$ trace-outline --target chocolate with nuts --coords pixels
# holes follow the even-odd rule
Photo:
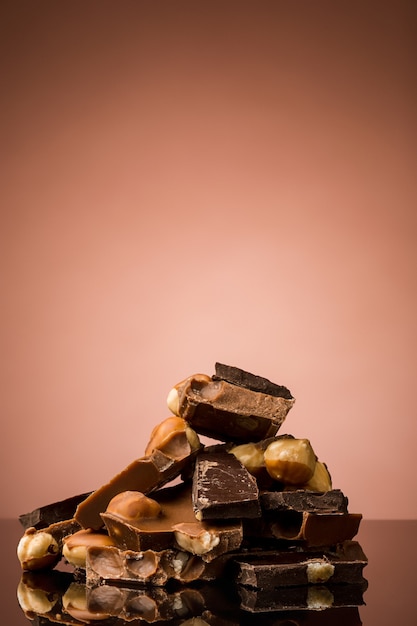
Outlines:
[[[168,406],[172,411],[185,419],[196,432],[222,441],[231,441],[240,442],[261,440],[275,435],[285,419],[296,400],[254,391],[235,385],[223,380],[215,380],[205,375],[196,375],[188,378],[174,387],[168,396]]]
[[[223,553],[239,548],[243,538],[242,525],[240,521],[228,522],[202,522],[197,520],[193,509],[191,487],[188,482],[158,490],[152,494],[152,499],[157,507],[154,515],[148,517],[139,515],[134,519],[129,515],[129,509],[134,505],[140,494],[129,492],[128,496],[114,505],[113,500],[109,504],[108,511],[101,515],[110,536],[118,547],[124,550],[142,551],[151,549],[159,551],[170,548],[181,548],[191,553],[200,555],[205,560],[211,560]]]
[[[152,451],[149,455],[135,460],[108,482],[94,492],[78,505],[75,515],[76,520],[85,528],[100,529],[103,524],[100,514],[105,511],[111,499],[121,492],[133,490],[147,494],[161,487],[181,474],[192,460],[200,446],[200,442],[191,429],[185,427],[181,430],[175,429],[175,441],[172,446],[168,446],[166,436],[160,442],[165,452],[158,449],[158,440],[147,445]]]
[[[98,619],[110,624],[118,619],[150,621],[188,617],[194,624],[194,615],[169,595],[170,581],[182,583],[221,580],[222,585],[230,584],[238,613],[217,616],[198,591],[190,594],[200,623],[243,623],[252,623],[259,613],[292,609],[331,611],[332,607],[361,601],[360,593],[365,587],[362,570],[368,562],[358,543],[352,540],[358,531],[362,515],[348,512],[348,500],[341,491],[333,488],[327,465],[318,459],[308,439],[277,434],[295,400],[287,388],[238,368],[216,363],[216,375],[197,374],[176,385],[168,394],[168,407],[174,414],[153,428],[143,454],[96,491],[43,507],[19,518],[26,529],[17,549],[23,570],[52,569],[62,557],[73,567],[77,581],[67,587],[60,603],[42,596],[40,607],[51,620],[59,619],[62,624],[77,624]],[[198,434],[205,435],[223,443],[202,446]],[[29,606],[29,591],[24,587],[21,601]],[[153,591],[147,594],[138,588],[145,584]],[[79,583],[79,575],[85,576],[86,587]],[[123,586],[138,587],[132,592]],[[179,484],[165,486],[175,479]]]

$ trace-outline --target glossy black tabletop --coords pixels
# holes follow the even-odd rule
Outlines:
[[[368,582],[368,587],[363,596],[365,603],[358,608],[360,620],[365,626],[417,626],[417,578],[416,574],[417,560],[417,520],[407,521],[383,521],[363,520],[357,538],[368,558],[369,562],[364,571],[364,575]],[[1,553],[2,557],[1,580],[2,614],[1,623],[8,626],[29,626],[31,622],[26,618],[19,605],[16,592],[21,575],[20,566],[16,556],[16,546],[23,531],[18,520],[0,520]],[[256,616],[256,624],[266,623],[293,626],[301,622],[298,618],[294,620],[287,612],[284,623],[276,613],[276,620],[271,620],[271,615],[265,616],[261,614]],[[315,623],[326,625],[330,623],[325,611],[315,612]],[[338,626],[337,615],[333,613],[334,626]]]

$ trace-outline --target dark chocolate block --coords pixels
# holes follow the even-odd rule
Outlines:
[[[260,501],[262,509],[267,512],[272,511],[277,512],[290,510],[300,512],[304,511],[314,513],[347,513],[348,509],[348,498],[339,490],[335,489],[325,492],[316,492],[303,490],[287,491],[266,491],[260,494]]]
[[[247,470],[234,455],[222,450],[207,452],[200,452],[197,457],[194,473],[192,493],[194,510],[198,520],[246,518],[260,517],[261,511],[259,500],[259,494],[256,479]]]
[[[271,589],[290,586],[298,586],[314,584],[354,584],[363,583],[363,570],[367,563],[367,558],[358,542],[347,541],[340,544],[333,550],[312,551],[306,552],[302,550],[269,552],[254,555],[240,556],[235,558],[236,570],[236,581],[240,584],[254,588]]]
[[[73,518],[78,505],[89,496],[91,492],[89,492],[84,494],[73,496],[64,500],[46,505],[38,508],[31,512],[20,515],[19,520],[25,530],[30,527],[38,529],[42,528],[63,520],[67,520]]]
[[[290,400],[293,399],[291,392],[284,386],[276,384],[265,378],[258,376],[236,367],[223,364],[217,362],[215,365],[215,374],[212,378],[215,380],[223,380],[232,384],[249,389],[249,390],[266,394],[278,397],[282,397]]]

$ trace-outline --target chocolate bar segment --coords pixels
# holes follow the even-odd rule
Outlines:
[[[303,542],[307,546],[331,546],[344,541],[353,539],[357,533],[362,518],[362,514],[340,513],[331,514],[290,511],[286,511],[273,514],[266,514],[259,520],[244,520],[244,535],[248,540],[253,537],[272,538],[294,542]]]
[[[94,492],[78,505],[75,516],[76,520],[85,528],[91,528],[96,530],[102,527],[103,521],[99,514],[105,511],[111,499],[116,495],[125,491],[134,490],[147,494],[161,487],[168,482],[181,474],[192,460],[196,452],[189,446],[187,451],[183,455],[174,459],[165,455],[157,449],[149,456],[143,457],[135,460],[107,483]]]
[[[260,494],[260,501],[262,509],[267,512],[293,511],[300,512],[306,511],[312,513],[348,513],[348,499],[340,490],[336,489],[325,492],[316,492],[299,489],[292,491],[265,491]]]
[[[197,457],[194,473],[192,493],[194,510],[198,520],[248,518],[260,517],[261,513],[258,488],[256,480],[240,462],[235,456],[223,450],[200,452]]]
[[[215,380],[223,380],[229,383],[257,392],[261,392],[268,395],[285,398],[289,400],[293,399],[291,392],[284,386],[274,383],[269,380],[236,367],[223,364],[217,362],[215,365],[215,374],[212,378]]]
[[[77,506],[89,496],[91,492],[90,492],[74,496],[73,496],[64,500],[49,504],[38,508],[28,513],[23,514],[19,516],[19,520],[24,529],[32,527],[38,529],[43,528],[52,524],[73,518],[76,510]]]
[[[153,493],[152,498],[161,506],[161,513],[158,517],[138,519],[135,523],[128,522],[122,515],[106,512],[101,515],[110,536],[121,550],[142,551],[151,549],[158,551],[170,548],[178,548],[202,556],[203,560],[210,561],[219,555],[239,548],[243,538],[243,529],[240,521],[210,522],[197,521],[192,502],[191,487],[190,483],[181,483],[172,487],[164,488]]]
[[[275,435],[296,400],[283,398],[249,390],[222,380],[213,380],[206,377],[196,376],[189,378],[176,388],[178,396],[178,411],[180,416],[187,420],[196,432],[221,441],[248,442],[258,441]]]
[[[236,557],[235,562],[237,568],[236,581],[240,584],[251,587],[269,589],[281,587],[331,583],[336,584],[341,583],[346,584],[363,583],[363,569],[367,564],[367,560],[359,543],[352,541],[347,541],[338,545],[334,550],[316,551],[307,552],[302,550],[267,552],[254,556],[250,555]]]

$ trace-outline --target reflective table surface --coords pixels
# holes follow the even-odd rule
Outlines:
[[[355,609],[357,613],[348,613],[353,616],[347,618],[338,613],[339,609],[329,609],[318,611],[287,612],[281,616],[279,612],[256,614],[254,624],[259,625],[294,626],[313,623],[318,626],[324,626],[348,623],[356,626],[361,623],[365,626],[417,626],[417,578],[415,570],[417,566],[417,520],[397,521],[363,520],[357,537],[369,561],[364,571],[364,575],[368,582],[368,587],[363,596],[364,604]],[[16,546],[23,532],[19,520],[0,520],[0,529],[2,562],[1,575],[2,612],[1,623],[8,626],[29,626],[31,623],[24,614],[17,600],[17,589],[21,576],[20,565],[16,556]],[[186,616],[184,620],[178,619],[175,624],[197,625],[203,623]],[[220,619],[212,622],[219,626],[232,624],[232,621]],[[122,620],[114,620],[122,626],[127,623]],[[243,614],[241,623],[248,623]],[[101,621],[94,621],[95,625]]]

